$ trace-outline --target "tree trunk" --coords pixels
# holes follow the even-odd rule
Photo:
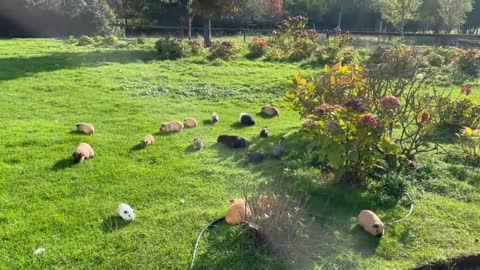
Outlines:
[[[204,31],[204,46],[208,48],[209,47],[211,47],[211,27],[211,20],[205,17],[203,25]]]
[[[188,16],[188,35],[190,41],[192,38],[192,24],[193,16]]]
[[[339,13],[338,20],[337,29],[341,29],[341,26],[343,14],[343,3],[342,1]]]

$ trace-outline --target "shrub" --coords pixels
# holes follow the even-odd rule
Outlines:
[[[95,40],[91,37],[84,35],[82,35],[79,39],[78,44],[76,45],[81,46],[86,46],[90,45],[95,44]]]
[[[458,96],[455,100],[447,97],[443,98],[444,107],[440,110],[441,124],[443,125],[452,126],[456,128],[459,128],[467,126],[473,128],[477,128],[480,123],[480,105],[475,103],[471,99],[467,98],[459,98],[462,96]],[[469,95],[472,88],[468,85],[464,85],[461,89],[461,94]]]
[[[214,59],[219,58],[226,60],[230,59],[230,58],[239,53],[239,49],[233,41],[227,40],[228,41],[219,42],[215,42],[213,43],[211,48],[210,49],[211,55],[210,53],[210,58]]]
[[[66,43],[74,45],[73,44],[77,45],[75,44],[78,44],[78,40],[73,36],[69,36],[69,37],[66,42]]]
[[[280,255],[295,261],[306,261],[311,258],[312,253],[308,252],[311,248],[312,243],[305,240],[311,229],[309,225],[314,219],[307,220],[305,216],[305,202],[301,202],[287,195],[266,195],[262,194],[254,197],[248,202],[251,209],[252,216],[245,224],[248,231],[255,240],[257,247],[273,251]]]
[[[110,36],[105,37],[103,40],[102,44],[108,46],[115,46],[119,44],[120,42],[117,36],[113,35],[108,35]]]
[[[96,35],[93,37],[94,41],[98,44],[99,43],[103,43],[103,42],[105,38],[106,37],[104,37],[100,35]]]
[[[458,59],[456,63],[458,67],[459,71],[468,75],[472,77],[478,77],[480,69],[479,70],[480,64],[480,53],[477,51],[472,50],[468,50],[468,51],[463,52]]]
[[[265,59],[269,61],[280,61],[284,59],[286,55],[285,51],[279,48],[275,48],[269,47],[266,51],[265,55]]]
[[[322,64],[333,65],[337,63],[341,63],[343,61],[344,57],[342,49],[340,45],[340,41],[338,39],[334,38],[328,38],[323,47],[319,50],[317,58],[319,63]]]
[[[369,68],[374,68],[382,71],[382,75],[389,79],[396,78],[410,78],[415,71],[417,71],[422,59],[417,51],[411,47],[403,45],[397,45],[397,46],[385,48],[383,47],[378,47],[371,56],[369,64]]]
[[[249,45],[249,47],[248,47],[250,52],[249,55],[253,58],[257,58],[262,57],[266,53],[268,46],[268,45],[267,41],[266,41],[260,37],[254,36],[256,37],[253,37],[252,41]]]
[[[408,166],[408,159],[414,159],[416,154],[435,150],[436,146],[425,139],[440,122],[440,109],[445,105],[444,96],[449,97],[451,93],[440,93],[435,90],[428,92],[421,90],[428,77],[416,77],[416,70],[411,71],[410,77],[397,79],[390,78],[391,74],[383,75],[382,70],[369,70],[368,72],[357,66],[336,64],[333,68],[326,66],[313,81],[308,81],[298,74],[291,80],[292,88],[287,94],[286,98],[291,104],[291,108],[299,112],[302,118],[308,123],[307,128],[318,143],[318,157],[335,170],[336,178],[355,185],[362,184],[374,173],[374,168],[401,171]],[[399,127],[399,132],[393,132],[393,127]]]
[[[434,53],[429,54],[427,59],[429,64],[432,66],[437,67],[441,67],[443,63],[443,58],[442,56],[438,54],[433,52]]]
[[[169,59],[175,59],[183,57],[187,57],[192,55],[192,49],[190,45],[185,41],[180,39],[170,38],[162,38],[157,41],[155,45],[158,52],[162,58]]]
[[[456,134],[460,141],[460,146],[465,156],[466,160],[475,164],[480,164],[480,130],[474,130],[469,127],[466,127]]]
[[[314,30],[298,30],[293,33],[293,46],[291,50],[290,59],[296,61],[306,59],[312,56],[320,45],[317,42],[319,34]]]
[[[201,42],[197,40],[189,40],[188,43],[189,47],[190,45],[192,55],[199,55],[203,53],[204,47],[203,42]]]

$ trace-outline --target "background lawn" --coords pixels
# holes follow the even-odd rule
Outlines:
[[[301,127],[300,117],[281,101],[288,86],[287,79],[297,71],[312,75],[317,71],[294,64],[270,63],[239,58],[228,62],[206,60],[200,57],[171,61],[158,59],[155,51],[148,48],[115,49],[75,47],[58,40],[20,39],[0,41],[0,269],[184,269],[190,261],[193,243],[200,229],[210,221],[223,215],[228,206],[228,199],[241,196],[248,186],[286,181],[282,170],[289,166],[289,159],[271,160],[259,165],[249,165],[244,162],[244,151],[233,151],[214,145],[219,134],[238,134],[254,140],[252,148],[268,151],[281,135]],[[394,208],[378,209],[360,192],[311,181],[309,173],[298,182],[309,182],[310,213],[318,217],[310,241],[315,242],[315,261],[307,263],[306,268],[329,269],[341,268],[386,269],[403,269],[456,255],[480,252],[480,168],[463,166],[457,159],[458,152],[446,131],[440,138],[446,151],[420,157],[418,187],[413,193],[416,201],[413,215],[404,222],[388,229],[383,240],[374,239],[355,226],[355,217],[362,208],[374,208],[386,222],[396,219],[408,212],[407,205],[401,204]],[[197,269],[268,269],[293,268],[288,259],[284,262],[273,255],[256,249],[240,228],[221,226],[204,235],[196,262]],[[281,108],[281,118],[267,119],[257,116],[258,126],[240,129],[236,124],[240,111],[256,115],[266,103],[274,103]],[[195,116],[201,127],[170,135],[158,134],[161,122]],[[97,152],[94,159],[75,166],[71,163],[71,153],[79,142],[89,142]],[[137,219],[131,224],[118,223],[114,215],[119,202],[129,203],[136,211]],[[96,133],[91,137],[75,134],[73,130],[76,122],[89,122],[95,125]],[[136,146],[141,138],[148,133],[155,134],[155,145],[140,151]],[[194,153],[189,146],[197,135],[205,141],[206,149]],[[220,115],[220,122],[214,126],[203,123],[213,110]],[[257,136],[262,126],[268,126],[272,137],[261,141]],[[31,254],[40,246],[47,251],[38,257]],[[474,88],[474,98],[479,99],[479,88]],[[290,148],[291,153],[303,151]]]

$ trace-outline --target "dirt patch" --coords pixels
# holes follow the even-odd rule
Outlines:
[[[459,270],[480,269],[480,253],[475,255],[471,255],[458,257],[447,261],[429,264],[412,269],[413,270]]]

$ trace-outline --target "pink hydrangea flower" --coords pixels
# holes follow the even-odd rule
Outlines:
[[[380,103],[382,111],[386,114],[391,117],[395,115],[400,106],[400,99],[392,95],[389,96],[385,96],[380,99]]]
[[[359,121],[359,125],[362,127],[367,127],[373,129],[379,129],[382,127],[382,123],[379,118],[375,115],[371,113],[367,113],[362,116]]]

